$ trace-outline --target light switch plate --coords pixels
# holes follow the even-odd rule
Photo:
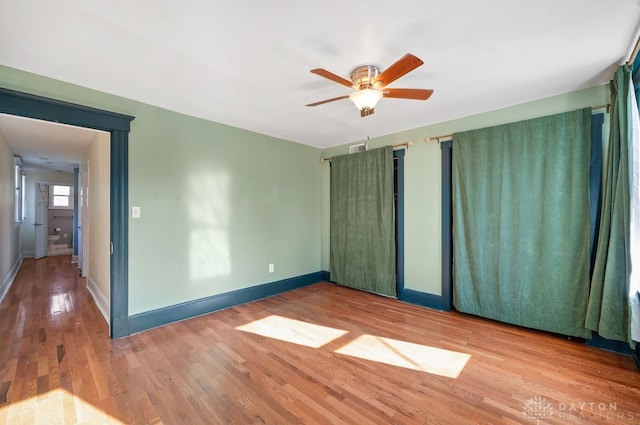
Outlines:
[[[141,216],[141,208],[138,206],[135,206],[131,207],[131,214],[132,218],[140,218]]]

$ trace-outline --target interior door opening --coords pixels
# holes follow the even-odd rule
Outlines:
[[[0,88],[0,113],[42,120],[104,131],[109,134],[110,146],[110,165],[109,169],[110,201],[109,205],[111,250],[110,259],[109,335],[114,338],[130,335],[128,308],[128,143],[130,124],[134,117],[126,115],[7,89]]]
[[[453,279],[453,245],[452,204],[452,140],[441,142],[442,196],[442,238],[441,242],[442,256],[442,308],[447,311],[453,309],[453,288],[455,283]],[[604,114],[597,113],[592,115],[591,128],[591,159],[589,173],[590,200],[591,228],[591,267],[593,267],[595,246],[599,224],[597,213],[600,207],[601,199],[600,187],[602,176],[602,153]]]

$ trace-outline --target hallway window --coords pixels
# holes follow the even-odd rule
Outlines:
[[[26,220],[26,186],[26,175],[22,173],[21,178],[21,211],[22,221]]]
[[[73,193],[70,186],[60,185],[50,185],[50,196],[49,209],[71,209],[73,206]]]
[[[19,157],[14,158],[14,183],[15,188],[14,197],[14,221],[18,223],[22,222],[25,214],[24,206],[25,200],[24,191],[24,187],[25,177],[22,172],[22,164]]]

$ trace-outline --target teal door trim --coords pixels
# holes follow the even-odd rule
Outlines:
[[[404,285],[404,161],[405,149],[393,151],[393,157],[396,164],[396,169],[395,178],[397,198],[396,203],[396,275],[397,295],[398,299],[403,299],[405,290]]]
[[[111,154],[110,169],[110,221],[112,249],[110,263],[110,337],[115,338],[130,335],[128,312],[128,137],[130,129],[130,123],[135,117],[38,96],[2,88],[0,88],[0,113],[25,117],[106,131],[110,133]]]

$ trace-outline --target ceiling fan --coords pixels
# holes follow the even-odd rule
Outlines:
[[[351,94],[324,100],[306,105],[312,107],[339,100],[349,98],[360,111],[362,117],[372,115],[376,104],[382,97],[403,99],[426,100],[432,95],[433,90],[427,89],[387,88],[389,84],[422,65],[424,61],[413,55],[409,52],[382,72],[376,65],[359,66],[352,71],[348,80],[322,68],[310,70],[310,72],[356,90]]]

